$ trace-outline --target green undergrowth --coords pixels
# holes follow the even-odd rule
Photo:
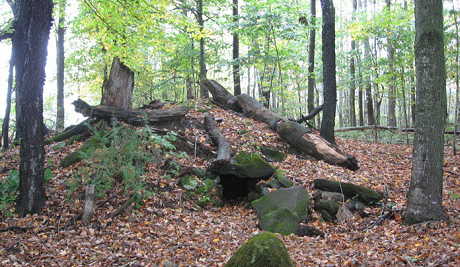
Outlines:
[[[83,164],[68,182],[69,187],[68,200],[75,190],[91,183],[95,185],[95,193],[97,197],[103,197],[116,187],[121,188],[125,195],[129,195],[135,192],[142,192],[141,196],[148,196],[152,195],[151,188],[148,184],[148,180],[144,174],[148,162],[159,163],[162,157],[171,155],[180,156],[172,142],[175,140],[177,134],[172,132],[165,135],[159,135],[155,133],[147,126],[137,130],[133,127],[114,123],[114,126],[101,125],[92,129],[94,134],[92,138],[93,144],[90,149],[86,150],[80,154],[82,158]],[[138,199],[139,204],[143,199]]]

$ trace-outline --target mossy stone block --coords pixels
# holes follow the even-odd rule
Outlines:
[[[287,177],[282,170],[278,169],[274,172],[274,174],[273,175],[275,179],[279,181],[283,187],[288,188],[293,186],[293,182],[288,178]]]
[[[296,212],[288,208],[283,207],[276,210],[263,216],[259,223],[260,229],[284,235],[296,234],[299,226],[299,218]]]
[[[296,186],[289,188],[282,188],[271,192],[265,195],[261,198],[252,202],[251,201],[252,206],[256,211],[259,218],[260,219],[265,215],[278,209],[283,207],[288,208],[297,213],[299,217],[299,222],[305,220],[307,217],[307,213],[310,202],[309,198],[308,193],[305,187],[301,186]]]

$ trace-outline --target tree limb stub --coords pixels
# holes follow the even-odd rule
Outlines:
[[[215,81],[204,80],[208,90],[213,94],[213,100],[228,108],[242,113],[246,116],[258,120],[267,124],[280,135],[280,137],[292,146],[305,153],[333,165],[339,165],[354,171],[359,168],[356,158],[343,152],[338,148],[319,136],[313,133],[303,126],[295,122],[289,121],[276,113],[264,107],[260,102],[246,94],[236,96],[236,105],[228,101],[234,98],[231,94]]]
[[[80,113],[88,117],[96,117],[107,120],[115,117],[119,120],[134,125],[143,125],[147,122],[150,124],[160,123],[183,118],[188,112],[188,108],[185,106],[175,106],[170,108],[151,110],[141,109],[124,109],[103,105],[95,106],[91,106],[82,100],[78,99],[72,103],[75,107],[76,112]]]

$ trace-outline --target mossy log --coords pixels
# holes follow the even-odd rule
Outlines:
[[[355,170],[359,169],[356,158],[345,153],[318,135],[313,133],[302,125],[286,119],[274,112],[268,109],[255,99],[246,94],[236,96],[236,104],[233,96],[215,81],[210,81],[206,80],[207,88],[213,96],[214,101],[219,103],[234,111],[241,112],[246,116],[268,124],[270,128],[277,132],[283,140],[300,151],[331,164],[345,167],[351,170]]]
[[[382,194],[371,189],[350,183],[346,183],[335,181],[328,180],[324,179],[317,179],[313,181],[315,188],[326,191],[337,192],[342,192],[348,198],[352,198],[357,197],[357,199],[363,202],[370,204],[375,204],[383,198]]]
[[[88,131],[88,127],[87,124],[92,120],[88,119],[78,124],[68,128],[67,130],[57,135],[50,139],[45,140],[45,144],[48,144],[54,142],[59,142],[68,139],[73,136],[80,135]]]
[[[91,106],[82,100],[78,99],[72,103],[75,107],[76,112],[80,113],[88,117],[96,117],[100,119],[109,120],[114,117],[118,120],[134,125],[145,125],[145,123],[154,124],[162,123],[183,118],[188,112],[188,108],[185,106],[176,106],[169,108],[151,110],[143,109],[129,109],[117,108],[105,105]]]
[[[91,138],[83,144],[77,151],[70,153],[65,157],[61,160],[60,165],[65,168],[81,160],[82,159],[81,154],[82,152],[86,152],[87,151],[93,147],[98,146],[98,144],[95,140],[94,138]]]

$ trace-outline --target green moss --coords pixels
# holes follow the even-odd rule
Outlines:
[[[225,266],[228,267],[287,267],[294,266],[287,250],[282,240],[272,233],[270,232],[263,232],[256,235],[251,238],[241,247],[235,253]]]
[[[194,177],[190,175],[184,175],[181,179],[181,184],[185,189],[189,190],[193,190],[198,186],[198,182],[195,177]]]

